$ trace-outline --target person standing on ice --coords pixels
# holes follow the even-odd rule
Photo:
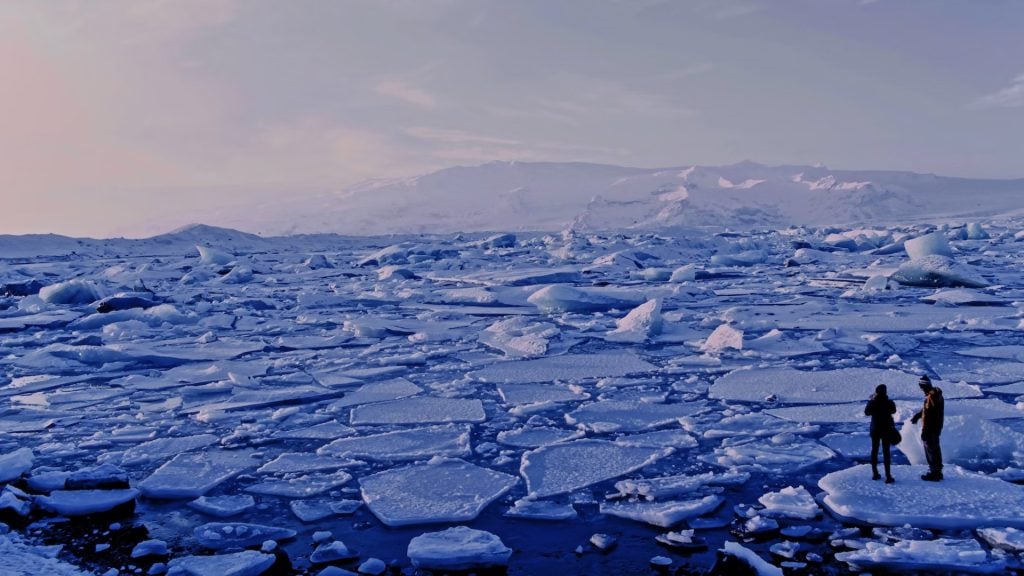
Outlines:
[[[864,410],[864,414],[871,417],[870,432],[872,446],[871,451],[872,480],[882,479],[877,468],[879,446],[881,443],[882,449],[886,483],[891,483],[895,481],[891,474],[891,439],[894,426],[893,415],[896,411],[895,403],[887,396],[887,388],[885,384],[879,384],[870,398]]]
[[[923,375],[918,382],[925,396],[923,408],[912,417],[912,423],[916,424],[919,420],[922,421],[921,438],[927,462],[929,466],[929,472],[921,476],[922,480],[931,481],[939,481],[943,479],[942,468],[942,459],[940,443],[940,436],[944,421],[944,402],[941,389],[932,386],[931,380],[927,375]]]

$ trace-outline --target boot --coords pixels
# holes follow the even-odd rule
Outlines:
[[[872,472],[872,480],[880,480],[881,476],[878,471],[877,468],[873,468]]]
[[[887,484],[891,484],[895,482],[895,478],[890,475],[888,475],[885,480],[886,485]]]

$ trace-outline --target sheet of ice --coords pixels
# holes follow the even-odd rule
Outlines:
[[[33,450],[27,447],[23,447],[8,453],[0,455],[0,483],[6,483],[19,478],[33,467],[35,459]]]
[[[427,397],[409,398],[356,406],[350,413],[350,424],[354,426],[373,424],[418,424],[460,422],[482,422],[487,419],[480,399]]]
[[[932,363],[932,367],[945,380],[982,384],[1003,384],[1024,381],[1024,362],[1011,361],[1007,362],[1001,362],[981,359],[959,358],[952,358],[940,359]]]
[[[670,429],[650,432],[623,435],[616,437],[615,442],[622,445],[629,446],[654,448],[669,447],[678,449],[695,448],[698,444],[697,440],[690,434],[682,430],[674,430]]]
[[[290,529],[264,525],[247,523],[226,523],[216,522],[200,525],[194,529],[193,534],[200,546],[208,549],[219,550],[234,548],[242,548],[262,543],[268,540],[281,541],[295,537],[296,532]]]
[[[958,539],[940,538],[935,540],[902,540],[892,543],[870,541],[865,543],[863,549],[837,553],[836,560],[848,563],[856,570],[891,570],[900,572],[911,571],[915,573],[934,573],[943,572],[989,574],[1003,573],[1006,567],[1005,559],[988,553],[976,539]]]
[[[505,383],[497,386],[498,391],[505,403],[514,406],[537,404],[550,404],[584,400],[589,398],[589,395],[574,387],[548,383],[540,384],[521,384]]]
[[[317,473],[294,476],[290,476],[284,479],[268,480],[246,487],[245,491],[253,494],[291,498],[306,498],[318,495],[345,484],[352,479],[351,474],[341,471],[328,474]]]
[[[257,461],[252,458],[252,451],[239,450],[233,451],[212,449],[204,452],[180,454],[159,468],[137,485],[144,495],[149,498],[168,499],[198,498],[221,483],[256,465]]]
[[[139,490],[133,489],[123,489],[119,490],[60,490],[51,492],[48,496],[40,496],[35,500],[43,508],[64,516],[74,517],[90,515],[109,511],[118,506],[133,502],[139,494]]]
[[[770,517],[781,518],[791,518],[809,520],[818,516],[821,511],[813,497],[804,486],[789,486],[777,491],[764,494],[758,500],[765,508],[760,513]]]
[[[353,465],[354,461],[308,453],[287,452],[282,454],[258,468],[256,472],[264,474],[285,473],[300,473],[331,470]]]
[[[485,286],[531,286],[545,284],[575,283],[583,280],[579,269],[571,267],[553,268],[537,268],[526,267],[507,270],[491,271],[483,271],[455,276],[434,274],[429,277],[433,280],[449,280],[479,284]]]
[[[616,321],[616,328],[605,335],[605,339],[612,342],[631,343],[639,344],[649,340],[660,333],[662,328],[661,299],[655,298],[648,301],[632,310],[624,317]]]
[[[584,431],[542,426],[525,426],[519,428],[499,432],[496,438],[499,443],[510,446],[526,448],[534,448],[580,438],[584,436]]]
[[[675,501],[643,502],[601,502],[599,509],[601,513],[622,518],[643,522],[665,528],[671,528],[688,519],[706,514],[720,506],[723,500],[719,495],[709,495],[695,500]]]
[[[694,414],[704,409],[706,405],[702,402],[659,404],[636,401],[605,400],[586,404],[565,415],[566,422],[589,431],[600,432],[629,432],[646,430],[673,423],[677,423],[683,418]]]
[[[709,395],[713,398],[737,401],[763,401],[770,397],[781,403],[806,403],[810,404],[866,401],[878,384],[887,384],[890,399],[921,399],[921,393],[917,384],[918,376],[898,371],[869,368],[847,368],[836,370],[806,371],[788,368],[739,369],[718,378],[710,388]],[[960,383],[934,381],[934,385],[942,389],[945,399],[978,397],[983,394],[975,387]]]
[[[527,497],[540,498],[571,492],[597,483],[624,475],[644,467],[673,452],[671,448],[645,448],[625,446],[604,440],[581,439],[574,441],[546,446],[523,454],[519,471],[527,483]]]
[[[238,495],[225,495],[209,497],[202,496],[188,503],[189,507],[210,516],[221,518],[225,518],[235,516],[253,510],[256,505],[254,498],[251,495],[242,494]]]
[[[431,571],[461,571],[476,570],[485,568],[506,566],[513,551],[505,546],[499,537],[491,533],[462,526],[455,526],[442,531],[425,533],[413,538],[408,544],[407,554],[415,568]]]
[[[823,353],[828,351],[827,347],[819,341],[813,338],[790,339],[782,331],[774,329],[760,337],[742,342],[744,348],[749,351],[755,351],[764,356],[785,358]]]
[[[395,461],[424,459],[436,456],[463,457],[470,454],[470,427],[466,425],[444,425],[389,432],[385,433],[338,439],[318,449],[317,454],[322,456],[363,458],[374,460],[391,460]]]
[[[504,494],[516,484],[517,479],[507,474],[476,466],[460,459],[435,458],[428,462],[400,468],[394,468],[360,479],[361,492],[364,501],[373,514],[388,527],[439,522],[465,522],[473,520],[491,502]]]
[[[520,360],[495,363],[470,374],[478,379],[486,382],[507,383],[526,383],[560,381],[576,381],[596,378],[625,376],[656,371],[657,367],[628,352],[616,352],[596,354],[571,354],[527,360]]]
[[[526,358],[542,356],[547,353],[550,340],[560,334],[560,330],[553,324],[533,321],[522,317],[512,317],[499,320],[480,332],[477,339],[482,343],[501,351],[508,358]]]
[[[1009,303],[1008,301],[985,293],[967,289],[945,289],[936,291],[934,294],[922,297],[920,301],[950,306],[994,306],[1005,305]]]
[[[738,414],[726,417],[708,427],[703,433],[703,437],[710,439],[723,438],[761,437],[787,433],[792,434],[813,434],[819,431],[817,426],[795,425],[772,414],[772,409],[759,413]],[[863,407],[861,407],[861,420],[863,420]],[[693,424],[687,423],[686,428],[691,428]]]
[[[918,477],[927,471],[927,466],[893,466],[892,471],[896,481],[893,485],[870,481],[871,472],[869,465],[859,465],[828,474],[819,480],[818,486],[827,493],[822,503],[835,514],[878,525],[897,526],[908,524],[921,528],[940,529],[959,529],[991,526],[1024,528],[1024,517],[1019,513],[1024,507],[1024,487],[995,478],[950,466],[943,468],[944,480],[940,482],[925,482]]]
[[[331,440],[355,434],[356,430],[350,427],[334,421],[330,421],[310,426],[278,431],[274,433],[274,438],[285,440],[291,439],[308,440]]]
[[[327,388],[316,385],[298,385],[279,388],[264,387],[256,390],[239,389],[233,392],[230,398],[226,400],[197,405],[184,409],[182,413],[189,414],[255,409],[290,404],[308,404],[341,396],[344,392],[334,389]]]
[[[1024,345],[997,345],[995,346],[983,346],[967,348],[954,351],[959,355],[971,357],[986,358],[990,358],[1021,361],[1024,362]]]
[[[563,504],[547,501],[541,501],[525,499],[519,499],[502,515],[509,517],[537,520],[557,521],[575,519],[578,515],[572,504],[567,503]]]
[[[821,438],[820,441],[834,451],[847,458],[854,459],[865,459],[869,457],[871,440],[866,427],[864,432],[854,432],[834,433],[828,434]]]
[[[778,444],[768,441],[757,441],[716,448],[713,454],[701,456],[702,460],[728,468],[735,468],[742,471],[748,470],[769,472],[776,474],[789,474],[834,458],[836,454],[828,448],[816,442],[796,441],[784,434],[784,443]]]
[[[187,452],[209,446],[218,442],[218,437],[211,434],[201,434],[192,436],[160,438],[134,446],[123,453],[121,460],[122,466],[136,466],[158,461]]]

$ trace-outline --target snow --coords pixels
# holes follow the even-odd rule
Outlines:
[[[387,526],[400,526],[440,522],[460,522],[473,520],[489,504],[512,488],[517,482],[515,477],[471,464],[463,460],[437,458],[426,463],[391,469],[359,479],[363,499],[372,513]]]
[[[447,571],[464,571],[506,566],[513,551],[505,546],[499,537],[491,533],[462,526],[456,526],[441,531],[424,533],[411,539],[408,546],[407,553],[414,567],[424,570]]]
[[[893,485],[870,481],[870,466],[859,465],[825,475],[817,484],[827,493],[822,503],[837,515],[885,526],[900,526],[907,524],[922,528],[951,529],[987,527],[1024,527],[1024,518],[1018,512],[1024,504],[1024,486],[1016,485],[999,479],[947,465],[943,471],[944,479],[940,482],[924,482],[918,476],[928,471],[926,466],[893,466],[892,473],[896,480]]]

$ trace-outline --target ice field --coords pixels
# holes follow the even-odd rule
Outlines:
[[[759,574],[851,574],[877,570],[1004,574],[1024,568],[1024,219],[949,225],[913,224],[865,229],[797,227],[750,232],[479,234],[358,238],[328,235],[267,238],[201,226],[146,240],[76,241],[55,237],[0,237],[0,558],[0,573],[233,575],[382,573],[651,574],[737,573],[724,560]],[[878,383],[887,384],[905,440],[894,452],[895,485],[873,482],[866,462],[870,446],[864,404]],[[921,407],[920,374],[929,375],[946,397],[945,481],[923,483],[924,457],[911,415]]]

